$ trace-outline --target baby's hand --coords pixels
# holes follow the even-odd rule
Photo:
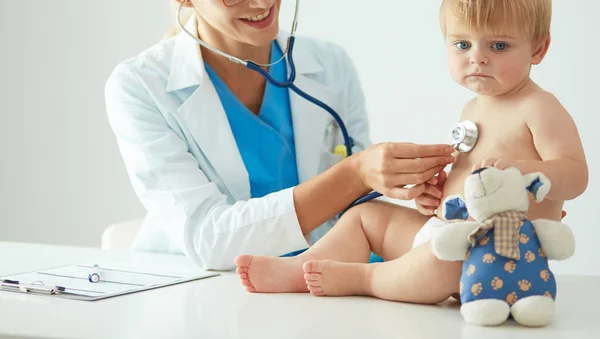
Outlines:
[[[488,167],[494,167],[503,170],[510,167],[514,167],[518,169],[520,169],[516,161],[512,159],[506,158],[494,158],[490,157],[485,159],[479,164],[474,165],[472,169],[472,171],[474,171],[481,168]]]
[[[446,171],[441,171],[437,176],[432,178],[425,183],[425,191],[415,199],[417,209],[421,214],[426,215],[433,215],[441,203],[441,199],[443,195],[443,187],[446,180]]]

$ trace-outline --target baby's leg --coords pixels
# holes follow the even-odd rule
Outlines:
[[[411,249],[415,235],[429,217],[422,215],[415,210],[397,205],[379,201],[371,201],[357,206],[347,211],[336,225],[321,239],[305,252],[295,257],[283,258],[245,255],[236,258],[237,271],[245,287],[252,292],[308,292],[302,266],[307,260],[328,259],[342,262],[367,263],[372,251],[387,260],[398,258]]]
[[[304,266],[306,280],[313,295],[322,296],[366,295],[388,300],[406,302],[430,304],[437,303],[445,300],[453,294],[458,292],[462,266],[462,262],[454,262],[442,261],[434,257],[429,242],[412,250],[400,258],[387,262],[375,264],[342,263],[329,260],[314,260],[306,262]]]

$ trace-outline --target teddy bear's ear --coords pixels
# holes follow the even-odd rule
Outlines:
[[[549,180],[545,175],[540,172],[536,172],[534,173],[529,173],[524,176],[524,180],[526,189],[532,193],[536,201],[537,202],[541,202],[546,196],[550,190],[551,184]]]
[[[467,220],[468,216],[469,216],[466,205],[461,196],[457,195],[453,195],[445,199],[443,206],[443,215],[446,220],[454,220],[458,219],[463,220]]]

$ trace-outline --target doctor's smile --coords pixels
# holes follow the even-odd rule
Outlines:
[[[270,26],[275,20],[278,10],[275,9],[277,5],[273,6],[263,13],[259,14],[255,16],[242,18],[241,20],[246,24],[256,28],[265,28]]]

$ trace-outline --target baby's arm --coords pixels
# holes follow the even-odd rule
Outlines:
[[[541,172],[549,178],[552,185],[550,192],[545,198],[560,201],[574,199],[585,191],[588,183],[588,169],[582,144],[575,124],[571,116],[552,94],[545,92],[536,95],[531,101],[528,107],[529,111],[527,117],[526,122],[531,133],[535,147],[542,161],[523,160],[517,162],[522,173]]]

